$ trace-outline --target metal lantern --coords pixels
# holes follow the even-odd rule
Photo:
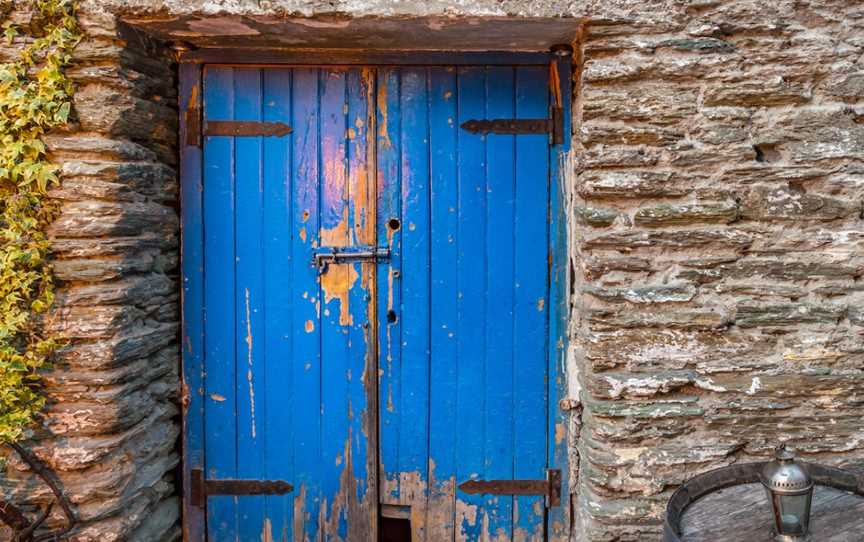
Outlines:
[[[760,478],[772,506],[774,521],[774,539],[779,542],[798,542],[807,540],[814,483],[809,473],[800,463],[796,462],[794,454],[783,445],[776,450],[775,460],[764,465]]]

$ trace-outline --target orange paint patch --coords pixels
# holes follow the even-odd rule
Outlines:
[[[354,265],[350,264],[330,264],[320,278],[321,287],[325,296],[324,305],[328,304],[334,300],[339,300],[340,306],[339,321],[340,325],[349,326],[353,324],[353,317],[350,311],[349,302],[349,294],[359,277]],[[342,220],[332,228],[322,229],[320,235],[322,246],[335,247],[344,247],[350,245],[350,231],[348,225],[348,208],[344,207]]]
[[[325,305],[330,303],[333,300],[339,300],[340,305],[339,320],[340,325],[349,326],[353,324],[353,317],[350,311],[349,302],[349,294],[359,277],[354,265],[350,264],[333,264],[329,265],[327,270],[321,278],[321,285],[325,298]]]
[[[307,320],[305,323],[304,328],[307,334],[308,333],[312,333],[314,331],[315,325],[314,327],[314,322],[311,320]]]
[[[390,148],[392,144],[389,137],[388,128],[388,113],[387,96],[388,90],[386,84],[379,86],[377,99],[378,111],[380,118],[380,122],[378,128],[378,136],[384,146]]]
[[[563,443],[566,436],[566,428],[565,424],[561,423],[557,423],[555,426],[555,441],[558,446]]]

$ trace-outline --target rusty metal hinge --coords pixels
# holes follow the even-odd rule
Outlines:
[[[325,273],[330,264],[338,264],[368,261],[369,262],[375,262],[387,260],[390,256],[390,249],[386,247],[364,247],[322,247],[316,250],[313,257],[313,261],[320,273]]]
[[[244,121],[214,120],[204,120],[203,133],[206,136],[224,136],[241,137],[272,136],[281,137],[289,134],[293,131],[291,127],[284,123],[280,122]]]
[[[547,469],[547,478],[543,480],[469,480],[457,486],[462,492],[470,494],[508,495],[538,495],[546,497],[546,507],[561,506],[561,471],[557,469]]]
[[[237,496],[260,495],[282,495],[293,491],[293,486],[286,482],[278,480],[248,480],[226,479],[209,480],[205,479],[203,471],[199,469],[192,469],[190,473],[190,499],[192,505],[201,508],[205,506],[207,497],[213,495],[228,495]]]
[[[552,145],[562,144],[564,140],[563,108],[559,107],[551,107],[551,118],[545,119],[503,119],[469,120],[461,124],[461,128],[471,133],[478,134],[508,134],[515,135],[542,134],[547,133],[552,135]]]

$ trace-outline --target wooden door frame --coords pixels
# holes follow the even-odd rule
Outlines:
[[[562,145],[549,145],[550,189],[549,212],[549,238],[551,255],[549,280],[548,393],[548,432],[547,455],[548,467],[562,469],[562,506],[549,509],[546,526],[551,538],[569,535],[571,512],[568,469],[568,415],[558,402],[567,396],[566,354],[569,307],[568,282],[568,250],[565,179],[570,156],[572,55],[549,52],[492,52],[276,50],[229,48],[223,49],[210,48],[179,53],[178,71],[181,241],[181,302],[182,324],[181,346],[182,418],[182,489],[183,539],[188,542],[206,541],[206,508],[192,505],[190,475],[192,468],[204,468],[204,352],[203,277],[204,246],[203,225],[203,141],[199,141],[197,116],[202,110],[203,68],[205,64],[221,64],[267,66],[460,66],[475,65],[548,66],[557,77],[558,89],[551,88],[550,105],[563,107],[565,139]],[[568,532],[554,533],[559,528]]]

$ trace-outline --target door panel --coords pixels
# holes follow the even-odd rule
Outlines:
[[[332,264],[321,273],[312,260],[317,249],[359,246],[374,238],[374,202],[367,153],[374,79],[364,70],[207,67],[204,78],[205,120],[283,121],[294,129],[288,138],[208,136],[204,140],[205,318],[205,463],[207,479],[281,479],[294,485],[294,494],[283,496],[210,497],[207,504],[209,540],[373,540],[376,509],[374,402],[374,344],[368,297],[374,295],[374,265],[367,263]]]
[[[544,536],[544,498],[463,494],[456,486],[468,480],[544,479],[546,475],[547,400],[548,262],[548,137],[544,135],[473,135],[459,128],[465,120],[495,118],[543,118],[549,114],[546,68],[466,67],[458,68],[390,68],[378,73],[379,243],[390,245],[394,258],[378,267],[379,277],[388,277],[379,287],[380,372],[381,503],[409,507],[415,540],[542,540]],[[397,218],[399,229],[387,225]]]
[[[249,68],[209,66],[204,69],[204,120],[280,122],[293,128],[288,136],[206,136],[203,145],[205,478],[210,479],[284,480],[295,488],[285,496],[211,496],[207,501],[208,540],[375,541],[380,503],[389,512],[410,513],[414,542],[470,540],[544,540],[547,520],[543,496],[471,495],[457,489],[466,480],[545,479],[548,464],[549,206],[549,135],[476,135],[459,128],[468,119],[549,117],[548,67]],[[315,254],[367,250],[389,248],[389,258],[316,265]]]

